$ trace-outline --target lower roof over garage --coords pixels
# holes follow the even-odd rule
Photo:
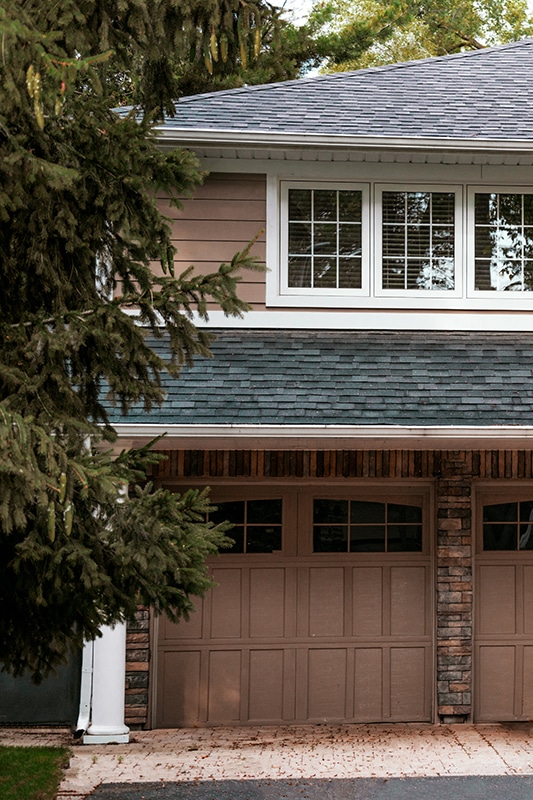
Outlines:
[[[141,407],[134,408],[126,418],[111,410],[113,423],[152,424],[353,425],[456,426],[533,425],[533,333],[472,332],[241,330],[215,330],[212,346],[213,359],[198,357],[192,368],[184,367],[178,380],[165,377],[164,384],[167,396],[163,406],[147,414]],[[168,344],[163,339],[153,345],[163,356]]]

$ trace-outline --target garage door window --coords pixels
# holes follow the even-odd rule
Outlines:
[[[487,505],[483,506],[483,551],[495,551],[508,550],[512,551],[533,549],[533,500],[527,501],[502,503]]]
[[[228,533],[229,537],[235,541],[233,547],[222,552],[227,553],[270,553],[282,551],[282,499],[259,499],[257,500],[240,500],[225,502],[217,502],[217,511],[210,513],[210,520],[216,523],[227,521],[231,522],[234,526]]]
[[[340,499],[315,499],[313,506],[313,552],[422,552],[422,506]]]

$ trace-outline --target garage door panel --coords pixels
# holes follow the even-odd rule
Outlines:
[[[346,691],[346,661],[347,655],[345,649],[309,649],[308,654],[308,693],[307,697],[308,709],[308,716],[310,720],[327,720],[344,719],[346,715],[345,703]]]
[[[249,720],[256,722],[274,721],[283,719],[284,671],[284,650],[252,650],[250,654],[249,673]]]
[[[522,678],[523,694],[522,701],[521,716],[529,719],[533,719],[533,682],[532,678],[533,674],[533,645],[523,647],[523,671]]]
[[[270,638],[283,637],[284,633],[285,603],[285,569],[267,569],[255,568],[250,570],[250,634],[252,638],[263,637]]]
[[[196,724],[200,716],[200,671],[201,655],[200,651],[183,651],[181,652],[167,652],[160,654],[158,666],[157,699],[156,703],[157,709],[156,723],[158,727],[186,726]]]
[[[516,631],[516,612],[515,593],[516,567],[512,565],[497,565],[485,564],[479,566],[477,583],[478,599],[478,633],[484,635],[511,634]]]
[[[426,605],[427,589],[427,569],[423,566],[418,567],[398,566],[391,568],[390,587],[391,608],[390,612],[392,636],[423,636],[426,632],[427,609]]]
[[[209,656],[208,701],[208,721],[212,723],[226,723],[239,722],[241,715],[241,662],[242,654],[238,649],[230,651],[210,651]]]
[[[344,568],[319,567],[309,569],[309,636],[342,636],[344,632]]]
[[[370,722],[382,720],[384,716],[383,699],[383,682],[384,677],[383,664],[384,650],[380,648],[357,648],[355,652],[354,688],[354,718],[360,722]]]
[[[425,647],[392,647],[390,654],[390,714],[392,720],[426,720],[428,715],[427,698],[428,653]]]
[[[242,582],[241,568],[232,569],[213,569],[212,574],[215,585],[210,594],[211,608],[211,621],[210,632],[212,638],[239,638],[243,635],[242,626],[242,612],[241,608]]]
[[[384,632],[383,627],[383,567],[357,567],[352,569],[353,622],[352,635],[357,636],[382,636]]]
[[[523,604],[524,612],[524,633],[529,636],[533,636],[533,565],[525,565],[523,568],[523,584],[524,600]]]
[[[515,696],[515,660],[516,654],[514,646],[485,645],[478,648],[477,653],[477,686],[478,704],[476,718],[481,720],[490,721],[512,720],[515,716],[514,702]]]
[[[184,619],[177,623],[173,623],[166,615],[161,616],[159,620],[160,638],[166,641],[189,639],[200,639],[204,637],[203,614],[204,599],[199,598],[192,598],[194,604],[195,610],[191,612],[188,621]]]

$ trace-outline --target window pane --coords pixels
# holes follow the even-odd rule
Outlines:
[[[338,251],[340,255],[351,256],[361,255],[361,227],[358,225],[352,225],[344,224],[339,226],[339,232]]]
[[[339,258],[339,288],[361,288],[362,284],[362,273],[361,258],[353,258],[351,259]]]
[[[422,552],[422,525],[389,525],[387,529],[387,552]]]
[[[455,243],[454,238],[454,231],[453,227],[441,226],[443,227],[434,227],[432,231],[432,245],[433,257],[440,256],[453,257],[454,253],[454,247]]]
[[[362,191],[353,191],[341,190],[339,193],[339,221],[345,221],[360,222],[362,218]]]
[[[407,228],[407,257],[421,257],[427,255],[430,247],[430,226],[419,226],[409,225]]]
[[[422,523],[422,508],[418,506],[395,504],[388,504],[388,513],[387,518],[389,523]]]
[[[488,226],[478,226],[475,230],[475,250],[477,258],[491,258],[495,249],[494,235]]]
[[[511,503],[489,505],[485,505],[483,509],[483,522],[499,522],[518,521],[518,503],[513,502]]]
[[[335,255],[328,258],[321,258],[315,257],[314,261],[313,276],[313,286],[319,288],[337,288],[337,261]]]
[[[405,221],[406,207],[405,209],[406,203],[405,194],[402,192],[383,192],[382,197],[382,207],[383,223],[402,223]]]
[[[289,220],[311,220],[312,216],[311,209],[311,201],[312,195],[311,190],[305,189],[289,189]]]
[[[314,224],[313,238],[314,254],[337,254],[337,226],[334,224],[321,224]]]
[[[507,524],[485,523],[483,526],[483,549],[488,551],[493,550],[517,550],[517,524]]]
[[[381,503],[361,501],[351,501],[350,517],[350,521],[352,524],[361,523],[385,523],[385,504]]]
[[[331,526],[321,525],[314,527],[313,548],[315,552],[346,552],[348,539],[348,526]]]
[[[475,264],[475,286],[476,290],[494,290],[495,288],[491,282],[491,266],[490,261],[476,259]]]
[[[388,225],[383,227],[383,254],[385,257],[396,256],[404,256],[406,247],[406,227]]]
[[[521,226],[522,222],[522,195],[516,194],[499,194],[499,216],[501,221],[506,225],[514,225]]]
[[[244,501],[229,501],[227,502],[217,502],[216,504],[217,510],[210,513],[209,515],[209,519],[216,524],[218,524],[224,521],[228,521],[234,524],[243,524],[245,520],[244,511],[245,506]]]
[[[348,523],[348,500],[320,499],[315,499],[313,509],[313,519],[314,523]]]
[[[311,257],[298,257],[292,256],[289,258],[288,271],[288,287],[311,287]]]
[[[432,221],[434,225],[438,224],[454,226],[455,218],[455,195],[452,193],[432,193]]]
[[[222,551],[224,553],[244,553],[244,526],[236,526],[229,531],[227,535],[234,542],[233,546]]]
[[[405,286],[405,259],[383,259],[382,274],[383,288],[388,289],[403,289]]]
[[[494,194],[476,193],[475,198],[475,225],[488,225],[497,218],[497,195]]]
[[[247,526],[246,549],[247,553],[270,553],[276,550],[281,550],[282,546],[282,531],[281,526],[256,526]]]
[[[314,190],[314,220],[337,220],[337,190]]]
[[[406,192],[407,200],[406,221],[412,223],[422,222],[430,223],[430,193],[424,192]]]
[[[311,227],[309,223],[291,223],[289,226],[289,240],[288,245],[290,254],[310,254],[312,248]]]
[[[282,520],[282,499],[261,499],[259,500],[249,500],[247,504],[247,520],[248,524],[266,523],[277,524],[281,524]]]
[[[385,526],[373,525],[358,526],[350,526],[350,552],[385,552]]]

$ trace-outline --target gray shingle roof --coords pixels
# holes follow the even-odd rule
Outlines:
[[[498,333],[362,331],[307,331],[219,330],[213,346],[214,359],[199,358],[193,368],[184,369],[179,380],[166,380],[167,399],[162,408],[148,414],[134,409],[126,419],[113,412],[114,421],[142,424],[251,424],[426,425],[533,425],[533,333]],[[160,342],[156,345],[163,353],[165,345]]]
[[[533,140],[533,39],[527,39],[504,46],[377,68],[220,92],[183,98],[176,105],[176,116],[165,121],[165,130],[205,130],[369,136]]]

